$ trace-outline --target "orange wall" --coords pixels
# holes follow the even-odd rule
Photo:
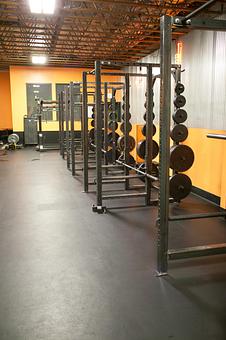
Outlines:
[[[226,208],[226,141],[217,139],[207,138],[207,133],[225,134],[225,130],[215,130],[196,128],[189,128],[189,135],[184,144],[189,145],[193,149],[195,156],[195,160],[193,166],[186,173],[192,180],[193,185],[201,189],[211,193],[221,198],[221,207]],[[132,133],[138,142],[144,138],[141,132],[142,125],[136,125],[136,133]],[[158,143],[159,135],[157,127],[157,132],[154,138]],[[143,162],[137,155],[137,162]]]
[[[0,112],[0,130],[5,129],[12,129],[12,117],[11,104],[10,85],[10,79],[9,72],[7,71],[0,71],[0,101],[1,105]]]
[[[12,107],[13,125],[14,131],[23,131],[23,116],[27,114],[26,89],[26,83],[52,83],[52,98],[54,101],[56,94],[56,83],[68,83],[71,81],[82,81],[82,73],[86,69],[72,68],[63,68],[41,67],[29,67],[11,66],[10,69],[11,97],[12,95]],[[43,123],[43,130],[47,130],[52,131],[59,129],[58,122],[51,122]],[[120,77],[112,76],[103,76],[101,81],[120,81]],[[95,78],[93,76],[89,76],[87,81],[95,81]]]

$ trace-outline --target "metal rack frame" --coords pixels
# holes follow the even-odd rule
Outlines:
[[[95,102],[96,110],[95,122],[96,134],[96,203],[93,207],[93,211],[100,213],[106,212],[106,206],[102,205],[104,200],[109,199],[134,197],[145,197],[145,205],[156,205],[158,201],[155,199],[151,200],[151,186],[149,182],[158,180],[158,178],[151,175],[151,164],[148,160],[152,159],[152,148],[153,126],[153,105],[152,89],[153,85],[152,68],[161,66],[157,63],[152,63],[138,64],[146,67],[147,73],[145,74],[121,72],[122,73],[114,72],[110,72],[102,71],[101,69],[105,62],[97,61],[95,63],[95,70],[91,71],[94,76],[95,74],[96,90]],[[135,170],[137,177],[141,176],[145,177],[145,192],[139,193],[128,193],[125,195],[121,194],[103,195],[103,187],[102,189],[103,180],[102,167],[103,169],[102,160],[101,131],[102,130],[101,123],[101,77],[103,75],[123,76],[125,80],[125,148],[124,161],[116,160],[115,166],[119,165],[124,168],[124,176],[118,176],[118,179],[125,180],[125,190],[129,190],[129,179],[133,177],[129,175],[129,170]],[[130,100],[129,96],[130,82],[130,76],[147,77],[147,116],[146,141],[147,139],[146,148],[146,159],[147,167],[146,172],[140,170],[128,164],[129,155],[128,140],[129,132],[128,128],[129,118],[129,106]],[[175,64],[170,65],[170,69],[178,69],[179,65]]]
[[[170,216],[169,209],[169,181],[170,159],[170,132],[171,110],[171,55],[172,25],[184,26],[197,27],[195,22],[199,20],[199,28],[218,29],[220,26],[222,30],[226,30],[226,21],[216,20],[207,19],[205,20],[195,19],[191,19],[193,14],[189,14],[189,18],[174,18],[167,16],[161,17],[160,22],[161,35],[160,54],[160,69],[161,73],[160,92],[160,179],[159,202],[159,208],[157,224],[158,237],[157,242],[157,272],[159,276],[167,275],[168,269],[168,261],[172,260],[211,255],[226,254],[226,243],[220,244],[214,244],[203,246],[192,247],[180,249],[169,249],[168,243],[169,225],[169,221],[175,221],[196,219],[222,217],[226,217],[226,212],[206,213],[176,216]],[[194,26],[193,25],[193,20],[195,21]]]

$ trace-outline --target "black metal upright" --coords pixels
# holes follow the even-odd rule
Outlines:
[[[70,166],[70,151],[69,153],[70,145],[70,140],[69,123],[69,90],[68,86],[69,85],[65,86],[65,111],[66,129],[66,155],[67,167],[69,170]]]
[[[109,144],[108,141],[108,123],[109,119],[108,114],[108,85],[106,81],[104,84],[104,149],[107,153]],[[107,154],[105,153],[104,157],[105,161],[105,165],[109,164],[108,163]],[[108,173],[108,169],[106,167],[105,171],[106,175]]]
[[[102,205],[102,121],[103,123],[102,116],[102,112],[101,103],[102,99],[101,88],[101,65],[100,61],[96,61],[95,64],[95,137],[96,159],[96,197],[97,201],[96,202],[96,206],[93,206],[93,211],[100,213],[104,213],[105,209]]]
[[[69,90],[70,106],[70,119],[71,125],[70,129],[71,133],[71,150],[70,148],[71,154],[71,166],[72,176],[75,176],[75,134],[74,129],[75,111],[75,102],[74,89],[74,85],[72,81],[70,84]]]
[[[172,36],[171,29],[171,17],[167,16],[163,16],[160,20],[160,35],[161,40],[160,47],[160,179],[159,202],[158,229],[157,252],[157,270],[159,275],[164,275],[167,273],[168,265],[168,238],[169,216],[169,174],[170,152],[170,120],[171,98],[171,40]]]
[[[150,175],[151,175],[152,165],[152,153],[153,141],[152,143],[153,135],[153,98],[152,77],[152,68],[151,66],[147,66],[147,74],[146,89],[147,97],[146,124],[146,148],[145,157],[146,173]],[[152,182],[150,178],[151,177],[146,176],[145,179],[146,201],[146,205],[150,205],[151,203],[151,186]]]
[[[88,180],[89,182],[88,173],[88,157],[89,153],[88,132],[88,109],[87,88],[87,73],[83,71],[83,83],[82,104],[82,140],[83,160],[83,180],[84,192],[88,192],[89,188],[89,185]]]
[[[124,124],[125,122],[124,129],[124,134],[125,138],[124,151],[125,152],[124,157],[125,164],[129,164],[130,153],[129,152],[129,125],[130,105],[130,80],[128,72],[126,75],[125,73],[125,119]],[[125,183],[125,190],[128,190],[129,188],[129,180],[130,179],[126,178]],[[128,167],[124,167],[124,172],[125,176],[128,176],[129,174],[129,169]]]

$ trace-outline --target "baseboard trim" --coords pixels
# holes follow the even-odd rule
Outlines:
[[[220,197],[206,191],[197,187],[193,186],[192,188],[192,192],[198,195],[199,196],[204,198],[218,205],[220,205]]]

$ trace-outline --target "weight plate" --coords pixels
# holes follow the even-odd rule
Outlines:
[[[129,165],[131,166],[135,166],[136,162],[133,156],[130,154],[129,157]]]
[[[183,84],[181,83],[177,83],[175,87],[175,92],[178,96],[179,95],[184,92],[185,89]]]
[[[191,191],[192,187],[192,183],[190,178],[187,175],[183,174],[175,174],[170,178],[169,185],[170,197],[174,198],[177,201],[179,201],[187,196],[188,196]]]
[[[110,121],[108,125],[109,130],[113,131],[111,130],[117,130],[118,128],[118,123],[113,121]]]
[[[109,119],[113,121],[115,120],[115,113],[111,112],[109,114]]]
[[[92,113],[91,118],[94,119],[95,119],[95,113]]]
[[[93,105],[92,110],[92,112],[95,112],[95,107]]]
[[[140,141],[137,145],[137,152],[138,156],[142,159],[145,159],[146,144],[146,140],[144,140]],[[159,147],[156,141],[152,140],[152,159],[156,158],[159,152]]]
[[[122,116],[122,120],[125,121],[125,117],[126,119],[125,114],[126,113],[123,113]],[[128,120],[132,119],[131,118],[131,113],[129,113],[128,116]]]
[[[122,105],[122,110],[125,111],[126,110],[126,106],[124,102]],[[130,109],[130,104],[129,107]]]
[[[111,132],[109,133],[108,134],[108,145],[111,146],[113,145],[113,133]],[[115,133],[115,141],[117,144],[117,140],[119,139],[119,134],[117,133]]]
[[[186,100],[184,96],[183,95],[179,95],[175,97],[174,102],[175,106],[178,108],[182,107],[186,104]]]
[[[93,120],[95,119],[91,120],[90,124],[91,124],[92,127],[95,127],[95,120]]]
[[[143,116],[143,118],[146,122],[146,112]],[[155,118],[155,114],[153,112],[153,121]]]
[[[183,123],[187,120],[187,112],[183,109],[178,109],[174,112],[173,116],[173,120],[178,124]]]
[[[96,139],[95,138],[95,129],[93,128],[92,127],[89,131],[89,138],[92,140]]]
[[[145,110],[147,107],[147,102],[145,102],[144,104]],[[154,107],[155,103],[153,102],[152,106]]]
[[[142,128],[141,133],[142,131],[143,136],[146,136],[146,126],[145,124]],[[153,137],[156,133],[156,127],[153,123]]]
[[[177,146],[173,146],[170,151],[170,168],[176,171],[181,172],[188,171],[186,170],[190,169],[193,164],[194,160],[194,153],[192,149],[189,146],[185,145],[175,145]]]
[[[122,122],[120,126],[120,129],[122,133],[125,133],[124,129],[125,123],[126,122]],[[132,125],[129,121],[128,126],[128,132],[131,132],[132,128]]]
[[[176,124],[171,131],[170,136],[173,141],[177,143],[182,142],[186,140],[188,136],[188,130],[186,126],[182,124]]]
[[[118,138],[117,144],[120,151],[124,151],[125,145],[125,136],[122,136]],[[135,147],[135,139],[131,136],[129,136],[128,140],[129,144],[128,142],[129,146],[129,152],[133,151],[133,150]]]

